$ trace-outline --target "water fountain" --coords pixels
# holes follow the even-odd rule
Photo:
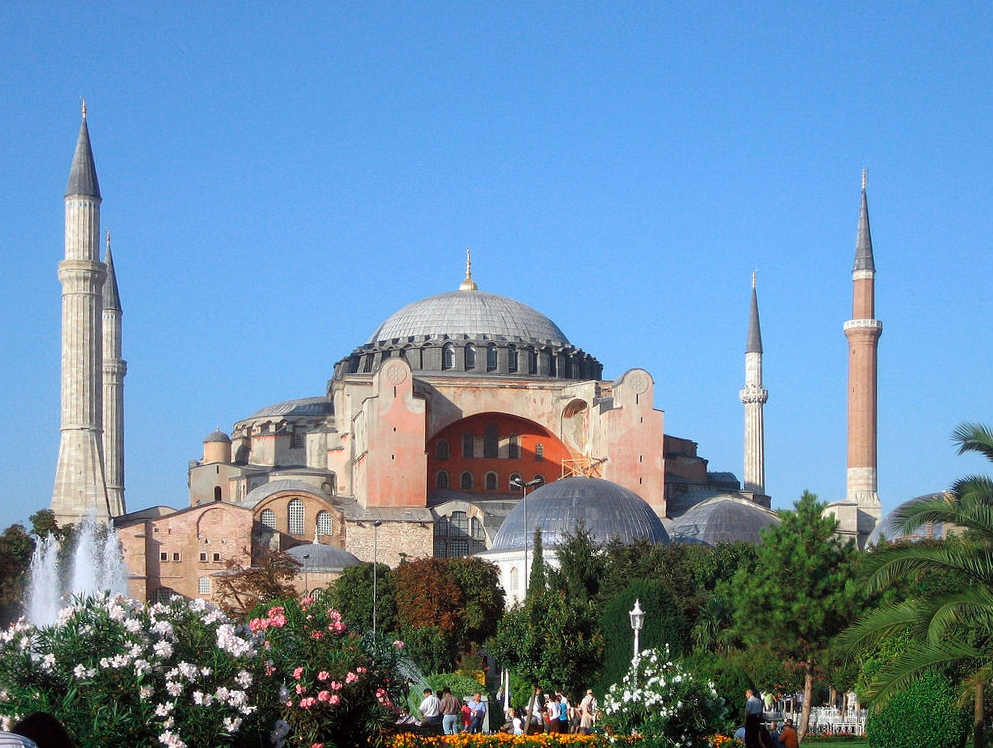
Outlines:
[[[127,571],[119,538],[112,526],[99,523],[91,517],[83,521],[78,528],[72,553],[64,563],[60,563],[58,541],[50,534],[36,545],[30,568],[30,584],[27,605],[27,619],[40,628],[56,622],[59,610],[75,596],[90,596],[108,592],[112,594],[128,594]]]

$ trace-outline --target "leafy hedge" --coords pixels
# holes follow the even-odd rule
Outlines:
[[[970,722],[968,713],[956,704],[956,695],[949,679],[936,671],[928,671],[901,693],[892,698],[880,711],[871,708],[865,725],[870,748],[959,748],[964,745]]]

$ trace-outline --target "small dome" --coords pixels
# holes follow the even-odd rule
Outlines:
[[[647,502],[630,490],[607,480],[583,477],[570,477],[547,484],[529,494],[525,501],[519,502],[500,526],[490,552],[523,550],[525,541],[531,548],[535,529],[541,527],[543,546],[551,548],[562,543],[567,535],[575,530],[580,521],[599,543],[604,544],[615,538],[626,544],[639,540],[646,540],[652,543],[665,543],[669,539],[661,520]]]
[[[206,436],[202,443],[230,443],[231,440],[227,434],[219,429],[218,429]]]
[[[369,344],[418,336],[436,338],[470,336],[502,337],[509,340],[566,346],[571,345],[565,335],[553,321],[533,308],[509,298],[475,290],[459,290],[430,297],[407,305],[388,318],[370,337]]]
[[[900,531],[895,515],[899,511],[904,509],[914,504],[939,498],[944,494],[938,493],[933,493],[917,497],[901,504],[881,519],[867,539],[866,547],[869,548],[884,540],[889,541],[898,541],[905,540],[914,541],[928,539],[940,539],[945,538],[948,527],[940,523],[922,525],[909,534]]]
[[[674,541],[697,543],[713,546],[721,542],[743,541],[755,544],[761,544],[761,530],[780,521],[779,517],[773,512],[743,497],[731,494],[723,494],[699,503],[674,520],[670,529],[670,535]]]
[[[361,563],[360,559],[348,552],[338,547],[324,544],[305,544],[288,548],[287,553],[302,565],[300,572],[338,572],[347,567]]]

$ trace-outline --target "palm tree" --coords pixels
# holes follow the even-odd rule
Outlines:
[[[881,606],[844,633],[840,643],[852,650],[873,647],[894,634],[906,634],[915,643],[879,671],[864,697],[881,706],[931,667],[956,665],[963,674],[960,685],[963,701],[972,693],[974,702],[974,746],[983,746],[984,685],[993,677],[993,500],[993,479],[985,476],[972,476],[956,481],[949,491],[897,509],[896,518],[902,531],[909,534],[925,523],[943,523],[956,529],[960,536],[935,544],[915,544],[895,546],[870,555],[864,567],[871,587],[877,591],[909,579],[917,579],[938,572],[950,583],[942,590],[922,591],[902,601]],[[980,453],[993,462],[993,430],[978,424],[962,424],[952,433],[960,454]]]

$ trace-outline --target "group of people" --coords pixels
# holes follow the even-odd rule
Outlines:
[[[589,734],[595,726],[597,715],[597,702],[592,690],[588,690],[583,699],[577,704],[573,704],[563,692],[558,691],[553,694],[543,694],[541,689],[536,689],[531,704],[530,719],[525,709],[511,709],[507,715],[508,720],[502,729],[513,734],[531,734],[544,732]],[[468,702],[453,695],[449,687],[443,687],[440,697],[429,688],[425,688],[419,708],[421,724],[429,733],[450,735],[465,732],[482,733],[488,707],[478,691]]]
[[[512,710],[510,722],[505,726],[506,730],[515,734],[530,734],[543,732],[588,734],[595,725],[597,713],[597,702],[591,689],[578,704],[571,702],[567,695],[560,690],[552,694],[544,694],[540,688],[536,688],[531,703],[530,719],[526,719],[526,710]]]
[[[51,714],[44,712],[36,712],[26,716],[13,726],[10,731],[0,731],[0,748],[72,748],[73,743],[67,731],[60,721]]]
[[[745,743],[746,748],[798,748],[798,734],[793,725],[793,720],[789,718],[785,720],[781,729],[776,721],[772,721],[768,726],[764,721],[764,710],[765,706],[762,700],[756,696],[752,690],[746,689],[745,724],[735,735]]]
[[[430,732],[451,735],[461,732],[479,733],[483,731],[483,726],[486,714],[486,703],[482,701],[480,692],[476,692],[467,703],[452,694],[450,688],[446,686],[442,690],[440,699],[430,688],[425,688],[423,692],[424,697],[419,707],[422,725]]]

